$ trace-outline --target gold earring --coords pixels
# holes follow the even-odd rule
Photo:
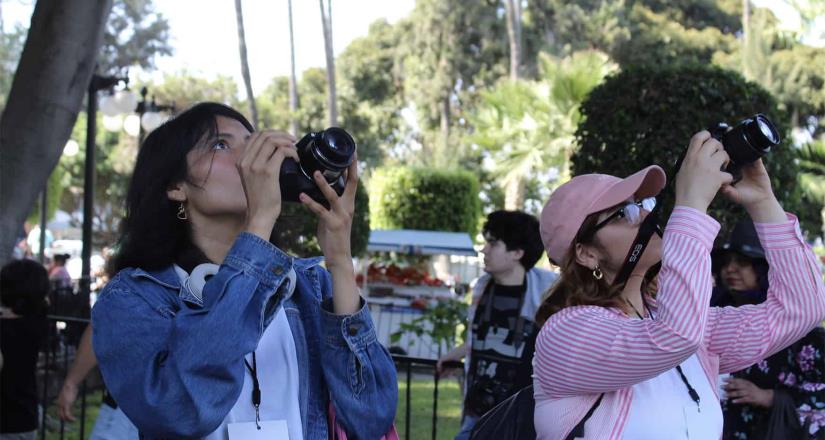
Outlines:
[[[184,204],[181,202],[178,209],[176,217],[180,220],[184,220],[188,219],[188,217],[185,210]]]
[[[593,270],[592,273],[593,277],[597,280],[601,280],[603,277],[603,273],[597,265]]]

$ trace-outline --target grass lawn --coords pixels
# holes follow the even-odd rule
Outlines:
[[[434,381],[430,379],[413,379],[411,385],[410,439],[432,439],[432,410]],[[439,382],[439,393],[437,413],[437,439],[452,440],[459,430],[461,419],[461,391],[456,380],[452,379],[447,379]],[[406,384],[403,374],[399,374],[399,397],[396,421],[396,426],[399,436],[403,439],[405,434]]]
[[[410,439],[430,439],[432,431],[432,400],[434,383],[432,379],[412,379]],[[437,439],[453,439],[460,427],[461,407],[461,392],[457,381],[452,378],[439,382],[439,387]],[[403,440],[405,434],[406,384],[403,375],[399,374],[399,400],[396,421],[396,425],[399,435]],[[85,431],[85,438],[88,438],[98,413],[98,409],[101,403],[101,392],[97,391],[87,395],[87,405]],[[60,440],[60,427],[56,412],[56,408],[53,404],[47,410],[47,423],[48,429],[46,439],[51,440]],[[63,439],[68,440],[81,440],[79,436],[80,426],[79,419],[80,415],[78,399],[74,414],[79,421],[65,425]],[[36,439],[41,439],[39,434]]]
[[[87,394],[85,423],[84,432],[84,438],[89,438],[94,422],[97,417],[99,408],[101,404],[102,394],[99,390]],[[46,440],[60,440],[60,421],[57,416],[56,405],[50,405],[47,411],[47,417],[46,424],[48,428],[46,434]],[[68,440],[80,440],[80,399],[78,399],[73,413],[77,421],[73,423],[66,423],[64,426],[64,434],[63,439]],[[41,438],[38,432],[37,440]]]

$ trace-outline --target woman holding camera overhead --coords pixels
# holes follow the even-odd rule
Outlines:
[[[537,339],[534,361],[535,425],[540,439],[584,438],[589,439],[708,439],[721,437],[723,420],[717,390],[717,374],[742,369],[799,339],[825,318],[825,290],[814,257],[801,236],[796,216],[784,213],[773,193],[768,175],[760,159],[742,167],[742,178],[734,187],[732,174],[719,170],[731,160],[723,145],[705,130],[693,136],[676,179],[675,191],[676,205],[660,239],[650,212],[667,180],[662,169],[654,165],[623,179],[602,174],[579,175],[552,193],[540,218],[542,238],[549,257],[561,266],[561,275],[538,312],[537,321],[545,321]],[[736,308],[708,308],[712,285],[710,251],[720,225],[706,214],[708,206],[719,191],[745,208],[754,222],[770,263],[771,283],[767,300],[761,305]],[[649,275],[649,269],[662,263],[656,279]]]
[[[391,430],[397,398],[396,372],[389,353],[377,341],[370,315],[356,287],[350,249],[350,234],[357,178],[356,161],[352,157],[339,195],[318,171],[306,173],[317,187],[313,198],[278,184],[283,170],[300,160],[293,135],[280,131],[257,131],[239,112],[217,103],[200,103],[151,132],[141,147],[126,201],[127,211],[115,264],[117,272],[101,294],[92,312],[94,348],[106,386],[125,413],[147,438],[198,437],[210,439],[265,438],[325,439],[336,426],[353,438],[376,439]],[[302,259],[285,254],[268,241],[287,194],[293,194],[319,217],[318,239],[326,260],[326,270],[320,266],[322,258]]]

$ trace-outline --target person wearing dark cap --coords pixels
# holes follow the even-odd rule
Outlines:
[[[819,326],[785,349],[740,371],[733,373],[724,382],[725,395],[722,404],[724,419],[723,439],[738,440],[767,439],[825,439],[825,329]],[[718,283],[711,300],[712,307],[759,305],[767,300],[769,287],[768,278],[769,264],[753,223],[747,219],[737,224],[724,244],[712,252],[713,266],[718,268]]]
[[[755,228],[752,221],[744,220],[736,224],[727,241],[712,251],[712,264],[716,281],[716,286],[711,298],[711,306],[719,307],[761,303],[766,297],[768,286],[768,271],[769,267]]]

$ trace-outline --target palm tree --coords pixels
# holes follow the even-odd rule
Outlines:
[[[473,126],[477,129],[472,141],[490,152],[495,165],[493,170],[505,192],[505,209],[523,209],[527,179],[537,173],[546,173],[552,169],[557,171],[557,183],[562,183],[569,178],[569,162],[575,143],[574,134],[580,118],[579,107],[590,91],[602,81],[604,77],[616,68],[603,53],[593,51],[579,52],[560,60],[545,54],[540,55],[540,77],[537,81],[511,80],[502,81],[491,90],[482,93],[482,104],[472,118]]]
[[[332,34],[331,11],[331,0],[326,0],[326,7],[323,0],[319,0],[320,10],[321,8],[322,25],[324,37],[328,88],[328,104],[329,126],[337,126],[337,99],[336,94],[335,71]]]
[[[239,49],[242,73],[251,117],[253,126],[257,127],[259,121],[257,109],[252,88],[248,59],[243,20],[242,4],[242,0],[235,0],[235,5],[239,44]]]
[[[505,4],[507,24],[507,30],[510,49],[510,78],[516,81],[519,77],[519,70],[521,62],[521,4],[520,0],[504,0]]]
[[[290,114],[289,118],[290,124],[290,131],[296,136],[298,129],[296,116],[298,105],[297,82],[296,76],[295,55],[292,6],[292,0],[288,0],[289,37],[290,47],[290,68],[291,66],[289,81],[289,106]]]

